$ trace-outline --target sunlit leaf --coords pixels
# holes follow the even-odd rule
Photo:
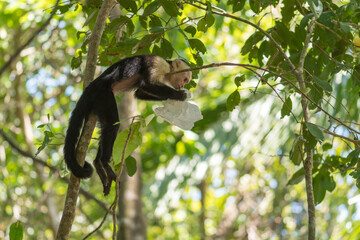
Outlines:
[[[130,0],[117,0],[120,4],[123,7],[129,11],[134,12],[138,11],[137,10],[137,8],[136,1]]]
[[[9,235],[10,240],[22,240],[23,238],[23,227],[21,222],[19,221],[16,222],[12,224],[11,223]]]
[[[190,39],[188,40],[191,47],[204,54],[207,50],[205,46],[202,41],[201,41],[198,39]]]
[[[147,16],[156,12],[160,6],[161,6],[159,1],[154,1],[152,2],[148,5],[147,6],[144,11],[142,16],[146,17]]]
[[[117,134],[117,136],[115,142],[113,146],[113,160],[115,165],[121,163],[121,160],[123,156],[123,153],[126,142],[128,138],[129,132],[129,127]],[[140,131],[141,123],[139,122],[134,122],[131,130],[131,134],[125,151],[124,158],[126,159],[137,147],[141,145],[142,141],[142,135]]]
[[[236,90],[232,93],[231,93],[227,99],[226,106],[228,111],[231,111],[235,109],[235,107],[239,105],[240,101],[240,95],[238,90]]]
[[[241,83],[245,81],[245,75],[243,75],[239,76],[235,77],[235,78],[234,82],[237,87],[240,87]]]
[[[176,4],[176,1],[168,0],[158,0],[163,8],[164,8],[165,12],[169,15],[174,17],[178,15],[179,13],[178,8]]]
[[[348,167],[351,167],[356,165],[359,161],[359,157],[360,151],[357,149],[356,149],[352,151],[348,154],[347,159],[351,162],[348,165]]]
[[[184,30],[184,31],[189,33],[193,36],[192,37],[196,34],[197,31],[196,28],[190,25],[191,26],[187,26]]]
[[[319,18],[323,11],[323,5],[321,1],[322,0],[309,0],[307,1],[309,5],[311,10],[317,20]]]

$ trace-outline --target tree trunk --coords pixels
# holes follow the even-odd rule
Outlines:
[[[119,215],[119,229],[117,237],[118,239],[127,240],[137,240],[146,239],[146,223],[142,208],[142,189],[143,185],[142,180],[142,171],[140,155],[137,149],[132,155],[137,161],[137,172],[131,177],[127,176],[126,171],[123,171],[123,176],[121,182],[121,190],[118,203]],[[118,106],[120,115],[120,119],[126,119],[136,115],[136,101],[132,93],[126,93]],[[130,122],[130,118],[129,121],[125,121],[122,125],[122,129],[126,128]]]

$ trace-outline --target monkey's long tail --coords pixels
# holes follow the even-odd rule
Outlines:
[[[93,171],[92,167],[89,163],[85,161],[84,167],[80,166],[76,159],[76,148],[81,129],[82,129],[83,123],[86,117],[90,114],[93,103],[87,101],[91,101],[92,97],[87,97],[90,89],[85,89],[84,93],[80,98],[76,106],[71,115],[68,128],[65,139],[64,150],[64,155],[65,161],[67,166],[74,175],[79,178],[88,178],[92,175]]]

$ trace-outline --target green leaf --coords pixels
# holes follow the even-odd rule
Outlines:
[[[240,100],[240,95],[238,90],[235,90],[234,92],[230,94],[228,98],[227,97],[226,107],[228,111],[233,111],[238,104],[239,106]]]
[[[324,137],[322,132],[318,126],[314,124],[310,123],[305,123],[307,127],[311,134],[312,135],[319,141],[321,142],[324,141]]]
[[[145,49],[150,47],[151,44],[155,41],[157,37],[159,37],[158,35],[154,34],[150,34],[145,36],[133,47],[132,52],[132,53],[136,53],[137,51]]]
[[[72,70],[77,68],[81,65],[82,61],[82,54],[77,57],[73,57],[71,60],[71,66]]]
[[[154,1],[148,5],[145,9],[142,16],[146,17],[147,16],[156,12],[160,6],[161,6],[159,1]]]
[[[332,144],[327,142],[323,144],[322,147],[323,151],[326,151],[331,149],[332,148]]]
[[[244,6],[246,1],[244,0],[237,0],[233,1],[233,13],[234,13],[243,9]]]
[[[156,27],[151,27],[149,31],[152,33],[161,32],[162,32],[167,28],[160,26],[154,26]]]
[[[331,92],[333,91],[331,90],[333,90],[331,85],[327,82],[322,80],[319,78],[315,76],[314,75],[314,79],[317,84],[323,89],[326,91]]]
[[[191,48],[195,49],[200,52],[204,54],[207,50],[205,46],[202,41],[199,41],[201,40],[194,38],[196,39],[190,39],[188,40],[191,47]]]
[[[72,5],[73,4],[69,4],[65,5],[59,5],[58,8],[61,14],[63,14],[67,12]]]
[[[160,18],[154,15],[151,15],[150,18],[149,26],[152,27],[162,26],[162,24]]]
[[[129,127],[122,131],[118,134],[114,144],[113,147],[113,157],[114,165],[120,164],[121,162],[122,157],[124,148],[129,134]],[[125,151],[125,155],[124,158],[126,159],[137,147],[141,145],[142,141],[142,135],[140,131],[141,124],[140,122],[137,122],[133,123],[131,134]]]
[[[163,57],[167,59],[170,59],[172,57],[174,49],[172,45],[167,39],[163,38],[161,44],[161,48],[163,53]]]
[[[297,172],[296,171],[293,175],[289,180],[287,184],[288,185],[294,185],[299,183],[304,179],[305,175],[305,173],[304,168],[299,169]]]
[[[179,13],[178,8],[176,4],[176,1],[170,0],[159,0],[159,1],[161,5],[164,9],[167,14],[171,16],[176,17],[176,16],[180,14]]]
[[[323,5],[321,1],[322,0],[309,0],[307,1],[310,7],[310,9],[314,15],[316,19],[318,19],[322,13],[323,11]]]
[[[114,19],[110,22],[106,28],[106,32],[109,33],[113,33],[117,31],[119,27],[123,25],[125,22],[129,21],[129,18],[125,16],[121,16],[118,18]]]
[[[360,168],[355,170],[349,174],[351,176],[355,179],[359,179],[360,177]]]
[[[350,33],[351,31],[351,29],[349,25],[345,23],[340,22],[340,28],[346,33]]]
[[[35,154],[36,157],[41,151],[47,147],[52,140],[52,139],[54,136],[54,134],[52,132],[48,131],[44,131],[44,135],[45,134],[43,142],[42,142],[40,147],[38,148],[36,153]]]
[[[147,18],[148,17],[139,16],[139,22],[142,28],[147,29],[148,29]]]
[[[323,175],[320,173],[318,173],[313,179],[313,188],[315,204],[317,205],[317,204],[321,203],[324,198],[326,193],[326,189],[323,186],[324,181],[323,180]]]
[[[245,75],[243,75],[239,76],[235,77],[235,78],[234,82],[237,87],[240,87],[242,82],[246,81],[245,80]]]
[[[136,1],[130,0],[117,0],[120,4],[123,7],[127,10],[132,12],[136,12],[137,10],[137,8]]]
[[[191,26],[187,26],[184,30],[184,31],[189,33],[193,36],[192,37],[196,34],[197,31],[195,27]]]
[[[152,120],[155,116],[155,114],[151,114],[147,116],[144,120],[145,126],[144,127],[148,126],[148,125]]]
[[[162,56],[163,53],[161,48],[155,44],[152,50],[152,54],[158,56]]]
[[[323,175],[322,182],[323,180],[323,186],[327,191],[331,192],[335,189],[336,185],[336,184],[333,178],[328,171],[320,173]]]
[[[292,108],[292,101],[290,97],[289,97],[285,99],[285,102],[282,107],[281,112],[281,118],[284,118],[285,116],[289,116],[291,112]]]
[[[290,159],[295,165],[299,165],[302,161],[302,142],[299,136],[297,136],[294,141],[293,144],[292,148],[290,152]]]
[[[135,158],[131,156],[128,156],[125,160],[125,161],[127,172],[130,177],[134,175],[136,173],[137,167],[137,163]]]
[[[198,32],[199,31],[206,32],[208,29],[209,28],[214,24],[215,20],[214,16],[213,16],[210,11],[210,13],[205,15],[205,17],[200,20],[197,25]]]
[[[11,224],[10,228],[9,237],[10,240],[22,240],[23,238],[23,227],[21,222],[19,221],[16,222],[12,224]]]
[[[194,80],[191,80],[187,85],[186,83],[185,88],[189,90],[192,88],[196,88],[197,84]]]
[[[306,127],[304,127],[303,134],[305,150],[306,151],[312,150],[316,145],[317,143],[316,139],[310,132]]]
[[[356,165],[359,161],[359,157],[360,151],[357,149],[354,150],[348,154],[347,158],[350,163],[349,162],[348,167],[351,167]]]
[[[258,1],[250,0],[249,2],[251,10],[255,13],[259,13],[260,11],[260,1]]]
[[[245,55],[250,52],[253,47],[255,47],[256,44],[264,38],[264,35],[260,32],[256,32],[250,36],[246,41],[241,50],[241,54],[244,55]]]

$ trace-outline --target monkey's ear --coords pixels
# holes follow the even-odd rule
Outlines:
[[[175,69],[179,69],[181,62],[181,60],[177,59],[176,59],[172,61],[172,68]]]

